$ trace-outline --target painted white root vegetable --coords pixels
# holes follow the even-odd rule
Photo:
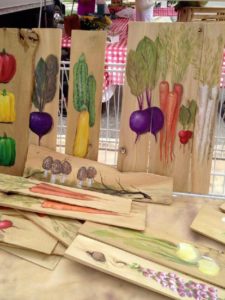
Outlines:
[[[208,87],[205,83],[205,85],[200,85],[199,90],[199,97],[198,116],[197,122],[198,126],[198,130],[196,131],[197,135],[196,139],[197,143],[197,153],[200,153],[201,151],[202,143],[202,139],[205,122],[205,117],[207,108],[208,96]]]
[[[218,87],[216,86],[211,89],[211,97],[210,101],[212,101],[213,102],[212,107],[212,112],[210,116],[209,124],[208,129],[206,146],[204,150],[204,156],[207,160],[208,159],[212,150],[213,138],[215,122],[216,109],[218,101]]]

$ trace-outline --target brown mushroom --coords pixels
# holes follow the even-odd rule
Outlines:
[[[53,161],[53,158],[51,156],[47,156],[46,159],[45,157],[42,163],[42,167],[45,171],[44,172],[44,177],[47,177],[48,175],[48,173],[51,169]]]
[[[80,168],[77,173],[77,177],[78,181],[77,185],[78,187],[82,187],[83,183],[83,180],[84,182],[87,178],[87,171],[86,166],[85,168],[84,166]]]
[[[62,166],[62,172],[61,183],[64,183],[66,179],[67,176],[72,172],[72,168],[71,164],[67,161],[65,161],[67,160],[63,161]]]
[[[51,178],[51,182],[54,183],[55,183],[57,175],[60,175],[58,174],[62,173],[62,165],[61,161],[56,159],[56,160],[53,161],[51,169],[51,174],[52,172]]]
[[[94,181],[94,177],[96,176],[97,172],[97,170],[93,167],[88,167],[87,171],[88,185],[90,187],[91,187]]]

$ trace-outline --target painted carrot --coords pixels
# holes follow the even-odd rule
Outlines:
[[[171,133],[170,150],[170,154],[171,162],[173,159],[173,151],[175,140],[176,134],[176,130],[179,113],[180,107],[182,100],[183,91],[183,87],[181,84],[177,83],[175,83],[173,87],[173,92],[177,94],[177,102],[176,107],[172,124]]]
[[[171,133],[173,121],[176,110],[178,98],[177,93],[173,92],[170,92],[168,95],[167,104],[167,111],[166,126],[166,130],[165,149],[165,159],[167,163],[168,161],[168,150],[171,140]]]
[[[159,86],[159,94],[160,108],[162,111],[164,115],[164,125],[166,122],[167,104],[167,100],[169,92],[169,83],[166,81],[162,81]],[[163,144],[165,137],[164,137],[166,134],[165,127],[163,127],[163,128],[160,132],[160,160],[162,160]]]
[[[49,208],[59,210],[64,210],[80,212],[86,213],[97,214],[114,215],[118,215],[118,213],[106,211],[104,210],[100,210],[92,208],[84,207],[73,205],[66,204],[53,201],[45,200],[42,204],[41,206],[44,208]]]
[[[31,192],[36,193],[44,194],[49,195],[53,195],[68,198],[73,198],[81,200],[90,200],[99,199],[99,197],[80,193],[71,191],[61,188],[49,185],[50,184],[41,183],[39,184],[38,184],[29,189]]]

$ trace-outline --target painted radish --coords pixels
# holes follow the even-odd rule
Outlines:
[[[9,228],[14,227],[12,222],[9,220],[4,220],[0,221],[0,230],[4,232],[4,229],[8,229]]]
[[[42,137],[48,133],[51,129],[53,125],[53,120],[50,114],[49,114],[45,112],[32,112],[30,115],[30,119],[29,126],[32,131],[39,137],[39,144],[40,146],[40,141]]]

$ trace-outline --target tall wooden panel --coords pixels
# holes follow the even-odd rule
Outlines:
[[[34,80],[33,103],[30,118],[30,127],[33,127],[29,135],[29,143],[34,144],[41,144],[41,145],[54,150],[56,149],[56,144],[57,128],[59,104],[59,72],[61,56],[61,41],[62,31],[59,29],[36,29],[37,32],[40,38],[40,42],[36,53],[35,60]],[[45,84],[45,93],[37,93],[39,86],[38,88],[37,78],[38,74],[42,75],[43,81]],[[40,132],[39,128],[45,128],[44,132]],[[38,69],[40,70],[37,74]],[[41,70],[39,69],[43,66]]]
[[[122,110],[120,136],[120,152],[118,158],[118,168],[123,171],[146,171],[162,175],[172,176],[174,180],[174,190],[184,192],[207,193],[209,186],[215,116],[218,95],[219,77],[221,70],[222,55],[225,42],[225,27],[223,23],[212,23],[208,24],[198,23],[153,24],[131,23],[129,29],[125,90]]]
[[[99,133],[100,129],[101,108],[103,81],[104,65],[104,58],[106,39],[106,32],[90,31],[81,31],[77,30],[72,32],[71,57],[70,78],[68,106],[67,131],[66,138],[66,153],[72,155],[80,157],[85,157],[97,161],[98,153]]]
[[[0,41],[1,45],[0,64],[0,138],[0,172],[15,175],[22,175],[27,154],[28,142],[29,115],[31,106],[32,87],[33,79],[33,64],[35,51],[39,41],[39,36],[35,31],[31,31],[15,29],[0,29]]]

